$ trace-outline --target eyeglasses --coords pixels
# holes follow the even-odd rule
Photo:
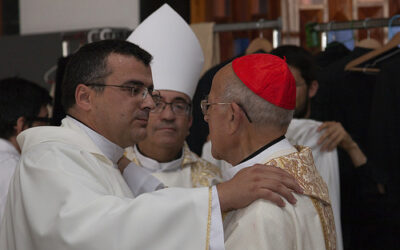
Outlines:
[[[220,105],[233,104],[231,103],[220,102],[210,103],[208,102],[208,98],[207,98],[203,100],[202,100],[200,104],[202,112],[204,116],[207,115],[209,107],[212,105]],[[252,121],[248,115],[245,109],[239,104],[237,104],[241,109],[244,113],[249,122],[252,123]]]
[[[176,115],[187,115],[190,113],[191,109],[191,104],[187,103],[183,101],[174,101],[169,103],[164,101],[160,99],[158,102],[156,102],[155,108],[150,111],[153,113],[160,113],[165,109],[167,105],[170,105],[172,112]]]
[[[202,100],[200,104],[203,115],[207,115],[208,110],[211,105],[221,105],[232,104],[230,103],[218,102],[212,103],[208,103],[208,101],[209,100],[205,99],[203,100]]]
[[[114,87],[122,89],[123,91],[127,91],[130,92],[132,97],[142,96],[143,101],[147,96],[149,93],[153,100],[156,103],[160,100],[161,96],[160,97],[160,92],[152,89],[150,89],[142,85],[136,85],[132,86],[120,85],[107,84],[91,83],[87,83],[86,86],[109,87]]]

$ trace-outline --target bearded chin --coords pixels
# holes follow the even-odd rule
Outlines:
[[[307,113],[310,99],[308,98],[306,98],[305,102],[299,107],[295,109],[295,111],[293,117],[298,119],[302,119],[305,118],[305,117]]]

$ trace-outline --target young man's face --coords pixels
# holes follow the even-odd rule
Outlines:
[[[104,88],[103,92],[94,94],[92,107],[94,115],[93,116],[96,131],[121,147],[131,146],[142,140],[146,137],[146,130],[150,109],[154,108],[154,103],[150,94],[143,99],[142,95],[133,95],[131,89],[127,88],[122,88],[109,86]],[[104,85],[113,85],[131,87],[144,87],[149,89],[153,88],[151,69],[142,62],[133,57],[114,53],[109,55],[107,62],[108,68],[111,72],[104,80]]]

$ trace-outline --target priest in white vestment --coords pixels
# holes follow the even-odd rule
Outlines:
[[[123,147],[134,144],[145,137],[148,114],[158,96],[153,90],[150,66],[151,55],[134,44],[124,41],[108,40],[88,44],[72,56],[67,67],[63,85],[63,104],[69,116],[63,120],[61,127],[44,127],[28,129],[19,135],[17,139],[22,152],[20,161],[10,185],[8,198],[0,230],[0,249],[42,250],[83,249],[202,249],[223,249],[223,238],[218,234],[222,229],[218,196],[216,187],[192,189],[180,189],[170,188],[139,196],[135,198],[117,167],[117,162],[123,154]],[[162,185],[156,178],[150,176],[155,182],[149,181],[148,191],[154,191]],[[190,228],[191,234],[186,232]]]
[[[337,236],[337,249],[339,250],[343,249],[342,242],[342,235],[340,215],[340,181],[339,174],[338,157],[336,149],[329,151],[321,151],[321,145],[317,143],[321,135],[317,128],[323,123],[308,119],[292,119],[285,135],[286,137],[292,145],[303,145],[308,147],[311,149],[315,165],[320,175],[327,185],[328,189],[334,216]],[[223,160],[218,160],[213,157],[211,153],[211,141],[209,141],[204,144],[202,152],[202,158],[220,167],[224,181],[230,179],[229,170],[232,166],[227,162]]]
[[[147,128],[147,137],[136,145],[125,150],[127,158],[151,173],[165,185],[171,187],[196,187],[211,186],[222,181],[219,168],[199,157],[191,151],[185,141],[192,123],[192,100],[204,62],[204,57],[200,43],[188,24],[169,5],[165,4],[150,16],[137,27],[127,40],[136,44],[154,56],[151,64],[154,86],[160,93],[161,99],[150,113]],[[141,183],[140,179],[132,183]],[[172,26],[174,34],[170,35]],[[130,175],[124,174],[129,179]],[[123,171],[130,171],[130,168]],[[132,178],[136,177],[133,173]]]
[[[220,70],[214,78],[209,97],[202,102],[202,109],[210,129],[210,138],[212,142],[212,154],[217,159],[223,159],[234,166],[225,174],[232,177],[239,171],[254,163],[271,164],[284,169],[297,179],[305,191],[303,195],[296,195],[297,204],[293,206],[289,204],[283,208],[276,207],[267,201],[260,200],[243,209],[228,213],[224,219],[225,249],[329,249],[336,249],[336,236],[334,219],[327,186],[319,174],[315,166],[310,148],[302,146],[293,146],[284,136],[291,121],[296,100],[296,91],[295,80],[286,63],[281,59],[275,56],[266,54],[255,54],[238,58]]]

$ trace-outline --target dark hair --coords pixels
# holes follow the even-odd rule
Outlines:
[[[37,117],[40,112],[41,107],[51,103],[52,99],[47,90],[33,82],[17,77],[13,77],[11,78],[7,78],[0,80],[0,138],[7,139],[15,135],[16,132],[14,128],[19,117],[24,117],[27,119]]]
[[[147,52],[135,44],[121,40],[103,40],[101,41],[95,42],[85,45],[72,55],[67,64],[64,75],[62,86],[62,104],[66,112],[75,104],[75,93],[76,87],[80,84],[91,83],[95,82],[98,83],[102,83],[105,77],[112,73],[107,66],[107,61],[109,54],[114,53],[134,57],[148,67],[153,57]],[[103,91],[102,87],[96,87],[97,91]]]
[[[282,59],[286,58],[287,64],[298,69],[306,82],[307,86],[311,85],[312,81],[316,80],[316,67],[313,56],[306,50],[304,48],[293,45],[284,45],[275,49],[270,52],[272,54],[281,57]]]

